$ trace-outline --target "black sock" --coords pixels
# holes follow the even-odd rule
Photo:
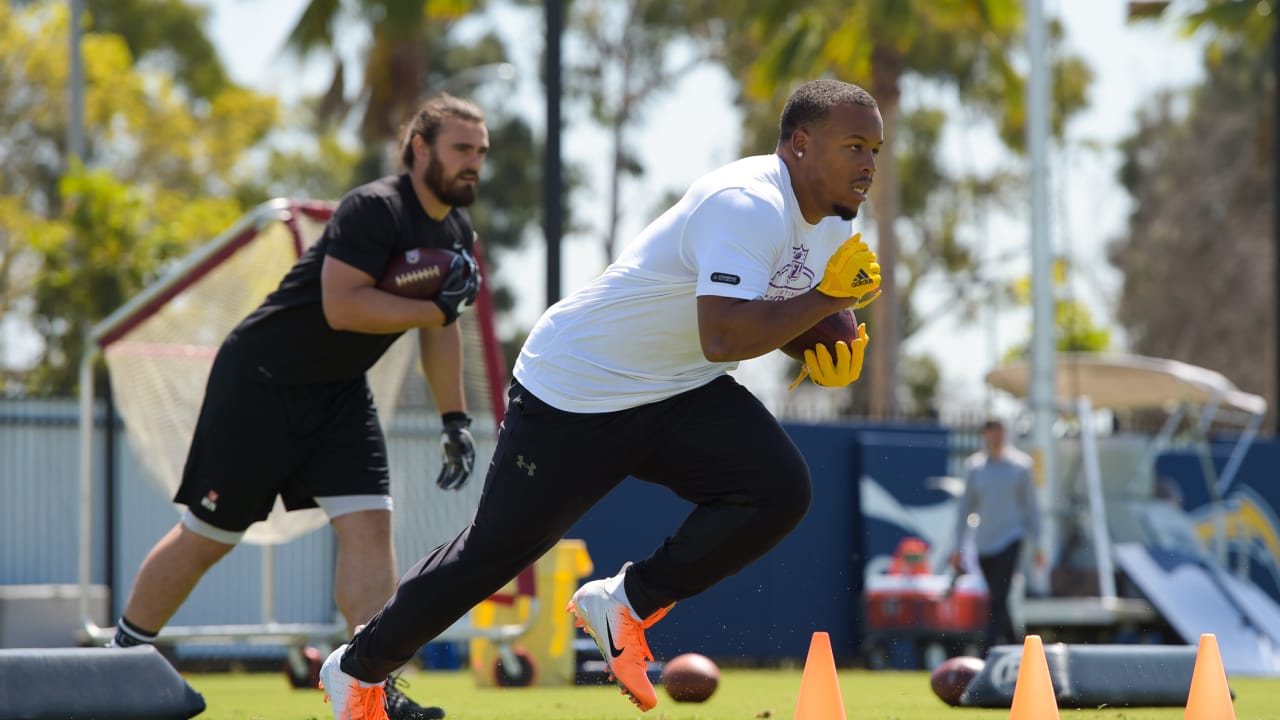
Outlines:
[[[112,642],[113,646],[124,648],[153,643],[159,633],[140,628],[122,616],[119,620],[116,633]]]

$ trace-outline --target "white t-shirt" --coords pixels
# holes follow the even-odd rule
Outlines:
[[[705,295],[780,301],[809,291],[820,279],[830,256],[851,234],[851,223],[831,215],[814,226],[803,219],[785,164],[777,154],[744,158],[697,179],[680,201],[650,224],[597,279],[549,308],[536,323],[515,364],[514,375],[534,395],[560,410],[583,413],[610,412],[656,402],[704,385],[736,367],[737,362],[713,363],[701,351],[695,297]]]

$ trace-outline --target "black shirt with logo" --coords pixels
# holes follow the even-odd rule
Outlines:
[[[360,378],[402,333],[376,334],[337,330],[329,326],[322,309],[321,268],[327,254],[379,279],[392,258],[415,247],[473,251],[474,233],[466,211],[454,207],[441,222],[430,218],[420,204],[407,174],[379,179],[350,191],[340,202],[319,240],[304,253],[262,305],[243,320],[228,336],[219,353],[258,379],[287,384],[335,382]]]

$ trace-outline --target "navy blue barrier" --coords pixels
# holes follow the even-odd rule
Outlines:
[[[865,461],[891,486],[909,494],[924,486],[925,477],[946,473],[946,431],[927,428],[896,432],[862,426],[786,424],[786,428],[809,463],[814,486],[813,504],[798,528],[762,559],[702,594],[680,603],[671,614],[647,633],[655,656],[666,659],[682,652],[697,652],[716,658],[743,658],[753,662],[805,657],[813,631],[829,632],[837,660],[849,662],[857,657],[862,635],[862,596],[865,543],[896,545],[898,535],[882,539],[881,532],[864,533],[859,487]],[[624,561],[645,557],[677,528],[692,506],[664,488],[629,478],[573,528],[567,536],[584,539],[595,566],[594,578],[615,574]]]
[[[914,428],[909,431],[870,429],[859,434],[861,469],[860,487],[865,578],[887,571],[901,540],[908,537],[922,538],[929,543],[936,561],[949,553],[954,525],[954,501],[930,479],[946,475],[950,454],[948,433],[941,429]],[[923,642],[934,637],[935,628],[915,624],[924,618],[909,621],[909,626],[903,626],[903,619],[886,622],[883,613],[868,613],[861,596],[854,600],[868,646],[883,650],[885,666],[900,669],[923,668]]]
[[[1247,561],[1251,580],[1280,603],[1280,483],[1276,476],[1276,468],[1280,466],[1280,442],[1273,438],[1257,439],[1249,448],[1234,480],[1227,490],[1224,505],[1227,527],[1232,528],[1227,541],[1231,567],[1236,567],[1238,561]],[[1173,481],[1181,495],[1183,508],[1192,516],[1202,540],[1210,547],[1216,509],[1212,502],[1199,454],[1193,450],[1174,450],[1161,453],[1156,460],[1156,477]],[[1221,475],[1235,441],[1231,440],[1211,442],[1211,456],[1217,474]]]
[[[864,497],[871,497],[872,507],[863,507],[863,544],[867,558],[891,557],[901,539],[910,536],[922,537],[935,547],[948,541],[954,528],[953,517],[949,510],[944,513],[920,513],[925,509],[950,501],[951,496],[930,484],[930,479],[946,475],[949,456],[949,438],[946,429],[919,428],[911,431],[869,429],[860,433],[862,483],[877,486],[878,493],[864,487]]]

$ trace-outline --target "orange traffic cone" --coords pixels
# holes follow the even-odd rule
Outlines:
[[[1184,718],[1188,720],[1235,720],[1235,713],[1225,672],[1215,634],[1201,634]]]
[[[824,632],[815,632],[812,637],[810,647],[804,668],[796,711],[795,720],[845,720],[846,716],[828,633]]]
[[[1026,635],[1013,698],[1010,720],[1058,720],[1059,714],[1054,690],[1041,638],[1037,635]]]

